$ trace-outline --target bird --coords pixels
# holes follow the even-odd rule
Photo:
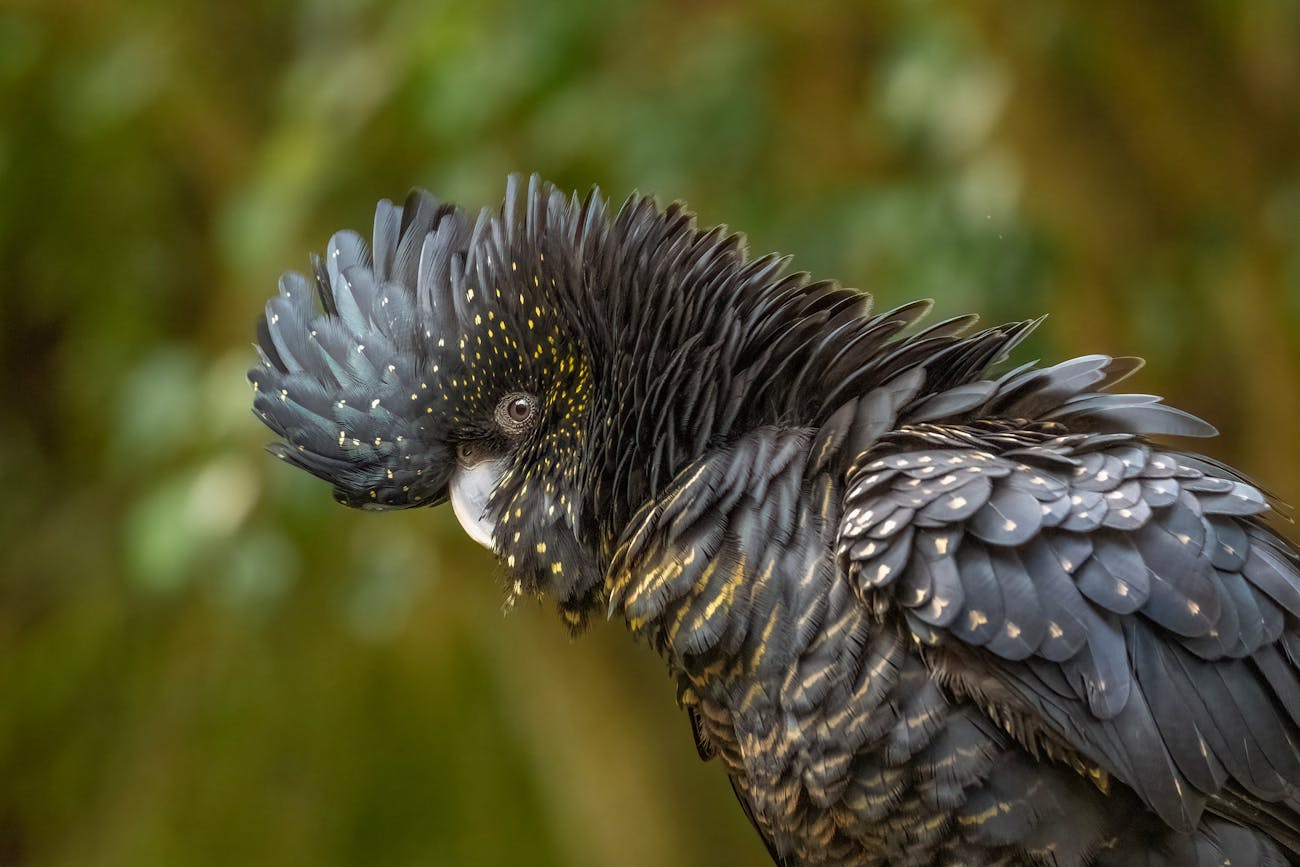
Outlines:
[[[1055,867],[1277,865],[1300,864],[1300,552],[1277,528],[1286,508],[1235,469],[1176,443],[1217,433],[1210,424],[1151,395],[1116,390],[1143,362],[1099,353],[1047,364],[1011,360],[1041,318],[981,328],[972,314],[924,325],[928,300],[876,312],[870,294],[792,270],[787,256],[750,256],[745,238],[724,226],[700,227],[688,206],[636,194],[617,207],[598,191],[571,194],[537,176],[510,176],[501,205],[474,213],[422,190],[377,205],[371,239],[338,231],[307,274],[286,272],[257,327],[253,412],[277,435],[271,454],[328,482],[340,504],[373,510],[450,504],[464,530],[499,560],[506,601],[545,599],[576,635],[596,618],[618,621],[664,661],[702,758],[718,762],[776,865],[1051,865]]]

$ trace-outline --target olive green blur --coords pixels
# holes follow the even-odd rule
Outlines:
[[[718,767],[700,764],[661,662],[610,624],[573,643],[549,607],[525,606],[504,618],[497,572],[455,525],[449,509],[373,515],[339,508],[326,485],[266,457],[246,381],[254,323],[281,270],[304,268],[336,228],[368,229],[375,201],[420,185],[473,207],[498,201],[508,171],[538,171],[565,187],[687,198],[704,220],[747,231],[753,249],[795,253],[797,266],[874,291],[884,306],[932,296],[942,316],[976,310],[995,320],[1052,314],[1020,359],[1098,352],[1144,355],[1150,363],[1132,384],[1214,421],[1224,437],[1205,446],[1292,503],[1300,498],[1300,5],[1280,0],[1146,4],[1075,2],[567,2],[93,2],[29,0],[0,8],[0,620],[0,865],[748,865],[765,858]]]

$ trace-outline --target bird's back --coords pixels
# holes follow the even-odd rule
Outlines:
[[[1283,865],[1295,857],[1297,690],[1293,657],[1300,586],[1293,549],[1258,521],[1264,498],[1234,475],[1200,459],[1155,448],[1139,435],[1097,432],[1107,421],[1058,411],[1069,397],[1038,401],[1039,414],[1061,420],[935,418],[919,410],[935,397],[889,401],[865,396],[854,402],[873,411],[846,415],[820,428],[760,428],[689,467],[634,520],[613,567],[612,604],[671,661],[703,751],[720,756],[747,811],[778,862],[793,864]],[[1203,669],[1224,684],[1217,693],[1178,697],[1179,680],[1156,681],[1149,656]],[[855,423],[876,423],[880,405],[894,406],[893,431],[856,450]],[[1202,718],[1171,719],[1186,700],[1230,722],[1211,734]],[[1188,763],[1188,744],[1203,755],[1204,772]],[[1127,565],[1110,548],[1147,554]],[[1225,742],[1238,723],[1244,751]]]

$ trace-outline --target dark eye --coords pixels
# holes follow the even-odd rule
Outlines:
[[[511,419],[518,423],[524,423],[531,417],[533,409],[531,399],[526,397],[519,397],[510,401],[507,407],[507,412]]]
[[[496,409],[496,421],[503,431],[512,435],[517,435],[524,432],[529,424],[533,420],[536,410],[536,402],[532,395],[520,393],[514,393],[503,398]]]

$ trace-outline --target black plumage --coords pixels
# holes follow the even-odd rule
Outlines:
[[[612,217],[598,194],[571,198],[538,180],[509,182],[504,207],[474,219],[422,192],[377,210],[373,251],[354,233],[338,233],[311,278],[287,274],[259,329],[255,411],[282,439],[272,453],[329,481],[344,504],[401,508],[452,499],[462,523],[501,560],[509,594],[550,596],[575,631],[592,616],[618,617],[667,661],[702,757],[719,759],[774,859],[786,864],[1282,865],[1300,860],[1300,554],[1269,526],[1270,500],[1227,466],[1157,442],[1157,437],[1213,435],[1211,426],[1148,395],[1111,392],[1140,362],[1099,356],[998,370],[1036,321],[972,331],[973,316],[918,329],[928,302],[873,315],[868,295],[786,272],[783,258],[748,259],[742,240],[724,229],[698,230],[686,208],[634,196]]]

